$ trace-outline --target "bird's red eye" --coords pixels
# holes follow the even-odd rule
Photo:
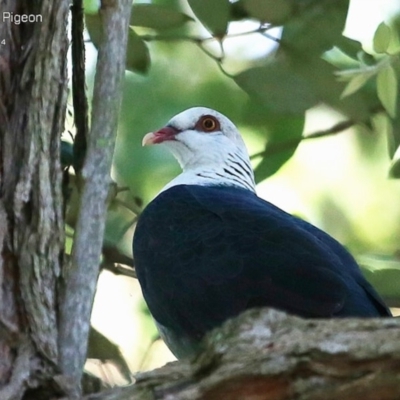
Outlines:
[[[205,115],[200,118],[196,125],[196,129],[197,129],[204,132],[211,132],[216,131],[220,129],[220,125],[218,120],[213,116],[207,115]]]

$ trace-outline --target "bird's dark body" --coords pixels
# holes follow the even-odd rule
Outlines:
[[[136,271],[148,306],[170,348],[179,357],[194,353],[197,345],[204,334],[224,321],[251,307],[270,306],[302,317],[366,317],[389,316],[390,312],[375,291],[362,275],[356,262],[343,246],[327,234],[310,224],[286,213],[247,190],[233,187],[213,186],[179,185],[162,192],[146,208],[139,219],[134,238],[134,252]]]

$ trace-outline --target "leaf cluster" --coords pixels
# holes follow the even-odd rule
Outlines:
[[[153,41],[186,41],[198,46],[217,62],[223,72],[250,96],[253,106],[249,108],[254,126],[266,132],[265,152],[257,154],[261,161],[256,170],[257,181],[261,181],[276,172],[293,154],[301,141],[306,111],[322,102],[337,110],[347,118],[351,125],[360,124],[369,129],[385,130],[389,138],[389,155],[393,160],[390,172],[392,177],[400,177],[399,151],[400,139],[399,113],[397,104],[400,48],[398,24],[389,25],[382,23],[377,29],[374,39],[374,52],[370,54],[364,51],[360,43],[342,35],[348,11],[349,0],[285,0],[277,2],[272,0],[240,0],[233,2],[226,0],[187,0],[194,15],[189,15],[183,11],[163,4],[134,3],[132,7],[131,27],[127,55],[127,69],[139,73],[147,73],[152,62],[148,44]],[[273,39],[279,43],[278,50],[233,75],[227,73],[224,69],[225,54],[224,47],[225,40],[232,37],[229,33],[229,25],[235,21],[257,21],[260,27],[253,31],[263,35],[269,35],[268,31],[275,26],[283,26],[282,37]],[[101,12],[88,9],[86,13],[86,24],[92,41],[96,45],[101,34]],[[193,36],[188,33],[188,26],[206,27],[211,36]],[[213,40],[220,44],[221,54],[217,56],[209,51],[205,44]],[[376,114],[384,114],[384,123],[376,123]]]
[[[233,2],[226,0],[187,0],[188,10],[158,2],[133,4],[127,56],[127,70],[139,74],[149,74],[155,50],[150,44],[154,42],[182,42],[198,47],[216,63],[225,77],[248,94],[250,100],[245,110],[247,124],[264,134],[265,148],[252,158],[260,161],[255,171],[257,183],[273,174],[292,157],[301,141],[339,133],[354,125],[361,125],[366,129],[388,137],[388,156],[391,160],[390,176],[400,178],[400,113],[398,100],[400,68],[400,20],[380,24],[375,32],[372,51],[365,51],[360,43],[343,35],[350,0],[240,0]],[[103,252],[103,267],[116,271],[114,263],[133,265],[131,260],[125,259],[118,246],[140,213],[140,200],[128,193],[123,193],[111,184],[106,237]],[[230,26],[239,21],[257,22],[257,28],[247,32],[269,37],[278,44],[277,50],[255,60],[240,71],[233,74],[226,72],[226,40],[236,36],[230,32]],[[395,285],[388,286],[388,281],[396,282],[399,269],[398,255],[389,260],[367,259],[361,260],[370,279],[386,297],[396,299],[398,291]],[[344,121],[307,137],[303,135],[306,111],[320,104],[325,104],[343,115]],[[86,26],[95,47],[101,38],[101,10],[85,7]],[[67,222],[74,227],[74,205],[80,201],[73,198],[79,191],[79,186],[72,182],[70,207],[67,214]],[[70,146],[63,145],[62,152],[64,162],[69,165],[73,157]],[[207,45],[213,42],[219,44],[220,54],[212,53]],[[271,28],[282,26],[282,36],[272,37]],[[209,34],[192,35],[206,30]]]

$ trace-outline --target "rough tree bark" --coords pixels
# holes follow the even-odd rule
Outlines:
[[[64,125],[68,81],[66,65],[68,44],[67,29],[69,0],[27,2],[23,0],[0,0],[0,140],[1,148],[0,171],[0,365],[0,399],[43,399],[56,398],[66,394],[74,398],[80,397],[80,385],[86,354],[91,311],[99,269],[110,172],[122,89],[121,84],[124,71],[131,0],[102,0],[101,14],[104,30],[104,39],[100,47],[96,78],[91,132],[88,138],[87,156],[82,171],[82,198],[78,223],[75,233],[71,262],[64,262],[64,223],[62,213],[62,178],[60,162],[60,140]]]
[[[119,110],[122,97],[122,82],[124,74],[130,15],[132,0],[102,0],[100,14],[103,24],[103,37],[99,47],[94,87],[91,126],[90,133],[87,142],[87,154],[81,173],[83,179],[80,208],[74,236],[70,265],[65,274],[65,296],[60,307],[60,365],[62,372],[72,380],[73,387],[79,387],[86,358],[91,313],[99,270],[107,208],[107,198],[111,183],[110,174],[115,143]]]
[[[135,385],[85,397],[86,400],[125,400],[129,399],[186,400],[358,400],[398,400],[400,396],[400,319],[350,319],[306,320],[270,309],[254,309],[244,313],[237,318],[226,322],[221,328],[213,331],[205,338],[204,351],[197,359],[171,363],[160,369],[137,375]]]
[[[0,0],[0,41],[4,41],[0,48],[0,138],[1,152],[0,245],[2,250],[0,261],[0,399],[20,398],[28,387],[34,388],[54,375],[58,357],[57,344],[57,283],[63,257],[64,228],[62,219],[61,172],[59,157],[60,134],[63,130],[67,90],[66,57],[68,43],[66,33],[68,1],[64,0],[28,2]],[[17,24],[4,18],[5,11],[14,15],[41,16],[35,23],[23,22]]]

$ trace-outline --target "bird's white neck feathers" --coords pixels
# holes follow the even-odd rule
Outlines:
[[[182,167],[183,172],[164,187],[162,191],[181,184],[202,185],[216,185],[233,186],[255,191],[255,185],[253,172],[247,150],[243,140],[235,125],[226,117],[214,110],[202,107],[195,107],[182,112],[170,120],[168,125],[179,131],[174,140],[166,141],[162,143],[170,150]],[[219,122],[220,128],[214,132],[207,132],[196,130],[196,125],[203,116],[212,116]]]

